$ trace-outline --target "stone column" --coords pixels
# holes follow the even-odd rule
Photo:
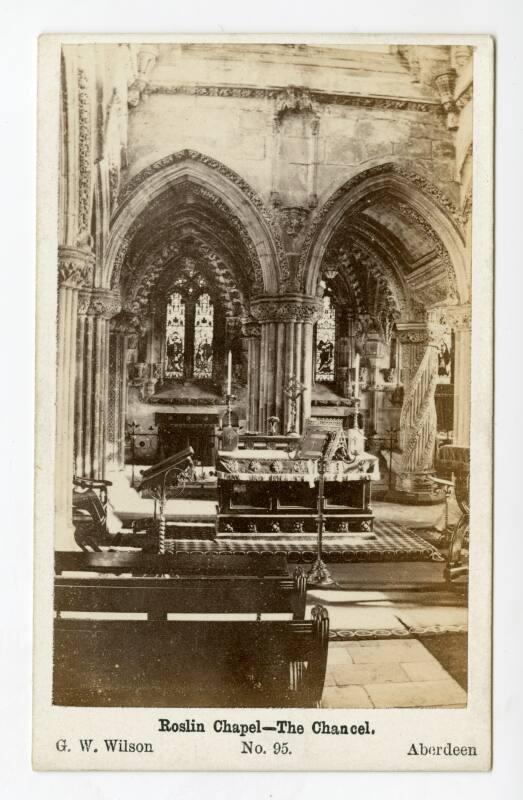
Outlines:
[[[129,337],[137,332],[137,319],[131,315],[123,312],[111,319],[110,324],[108,407],[107,418],[108,422],[107,426],[108,460],[120,469],[124,468],[125,456],[125,446],[128,378],[127,373],[127,353]]]
[[[120,311],[120,302],[117,294],[109,290],[96,288],[84,293],[80,296],[80,311],[78,330],[77,375],[75,405],[75,419],[76,423],[75,444],[76,472],[80,476],[96,479],[104,478],[108,452],[107,435],[108,421],[109,363],[110,359],[109,320]]]
[[[93,268],[92,255],[89,251],[65,246],[59,246],[59,256],[58,277],[59,281],[58,296],[57,367],[56,424],[55,504],[56,518],[56,548],[62,550],[78,549],[74,539],[74,532],[72,522],[72,482],[74,470],[74,393],[76,369],[76,335],[78,300],[78,290],[90,282]]]
[[[242,325],[242,335],[247,339],[248,345],[247,366],[248,364],[247,376],[246,422],[247,430],[254,432],[259,430],[259,389],[260,365],[261,326],[250,320],[245,320]]]
[[[277,416],[280,420],[280,430],[286,433],[290,424],[290,403],[285,391],[289,378],[294,377],[305,385],[305,391],[298,401],[297,408],[298,431],[303,430],[303,421],[311,415],[313,325],[321,315],[322,307],[321,298],[295,294],[273,296],[265,295],[254,299],[251,304],[251,314],[258,321],[260,330],[259,368],[257,376],[258,388],[257,428],[266,433],[268,417]]]
[[[437,347],[442,328],[425,323],[397,323],[397,327],[401,350],[401,357],[404,385],[404,397],[400,420],[400,447],[402,451],[401,461],[395,489],[400,500],[416,502],[429,502],[434,499],[433,487],[427,477],[433,472],[433,463],[437,429],[436,411],[434,398],[437,381]]]
[[[466,447],[470,446],[471,392],[471,308],[468,304],[463,306],[446,308],[443,312],[446,324],[454,333],[454,377],[453,422],[454,444]]]

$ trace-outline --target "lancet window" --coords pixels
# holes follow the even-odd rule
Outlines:
[[[213,358],[213,343],[214,309],[209,294],[205,293],[199,297],[195,307],[194,330],[194,377],[200,379],[210,379],[212,376]]]
[[[317,324],[316,335],[315,370],[315,380],[321,382],[333,382],[335,379],[335,356],[336,334],[336,310],[329,295],[325,295],[323,299],[323,313]]]
[[[167,301],[165,327],[165,352],[164,373],[165,379],[183,380],[191,378],[205,380],[213,378],[214,322],[214,307],[210,294],[191,284],[187,287],[181,287],[183,291],[175,291],[170,294]]]
[[[175,292],[170,295],[167,305],[166,318],[166,356],[165,375],[167,378],[180,379],[184,377],[185,330],[185,303],[180,293]]]

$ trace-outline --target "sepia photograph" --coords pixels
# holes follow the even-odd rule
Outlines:
[[[302,41],[158,37],[95,37],[72,40],[53,40],[41,73],[56,100],[46,111],[58,168],[47,176],[46,210],[56,222],[55,267],[40,256],[39,267],[55,303],[54,338],[44,346],[56,358],[55,419],[39,423],[54,426],[52,534],[43,536],[34,569],[49,562],[49,713],[152,708],[156,733],[243,733],[223,710],[249,709],[248,732],[296,733],[289,709],[309,709],[312,734],[372,736],[374,710],[465,710],[475,675],[469,647],[469,566],[486,598],[490,587],[490,438],[472,438],[472,344],[476,331],[476,286],[486,262],[474,262],[476,58],[481,36],[394,44],[391,39]],[[441,740],[410,739],[404,755],[425,757],[424,747],[439,745],[445,758],[473,762],[479,751],[472,738],[453,740],[449,729]],[[490,377],[490,279],[481,295],[483,341],[475,352],[484,362],[487,395]],[[118,734],[98,745],[108,752],[152,753],[146,740]],[[471,495],[476,459],[483,459],[483,518],[476,533]],[[486,568],[478,575],[473,549],[481,539]],[[490,700],[486,687],[481,701],[488,719]],[[204,722],[199,709],[221,709]],[[484,639],[484,669],[488,674],[489,643]]]

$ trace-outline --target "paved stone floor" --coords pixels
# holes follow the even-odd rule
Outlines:
[[[467,606],[463,596],[447,589],[443,579],[443,563],[393,563],[388,564],[330,564],[329,568],[338,584],[338,589],[329,591],[309,591],[307,599],[307,617],[312,606],[320,603],[328,608],[331,630],[377,630],[388,631],[422,626],[458,627],[467,628]],[[466,704],[466,693],[428,650],[416,638],[330,641],[323,706],[327,708],[460,707]],[[444,505],[418,507],[376,501],[373,506],[377,518],[392,521],[413,528],[430,528],[443,526]],[[126,472],[114,473],[113,499],[116,512],[120,508],[147,515],[152,509],[152,501],[143,499],[130,486],[130,468]],[[167,515],[214,515],[216,502],[178,498],[167,503]],[[454,502],[449,509],[449,521],[454,522],[459,514]]]
[[[419,641],[411,639],[351,642],[330,642],[326,678],[322,702],[324,708],[393,708],[464,707],[467,699],[466,693]]]

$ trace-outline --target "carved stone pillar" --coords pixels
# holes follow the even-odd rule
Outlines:
[[[274,296],[265,295],[257,298],[251,302],[251,315],[260,323],[260,346],[258,379],[258,413],[257,424],[258,430],[266,432],[269,417],[274,416],[280,418],[280,428],[284,433],[288,430],[291,420],[289,399],[284,392],[290,378],[294,377],[305,386],[305,390],[297,403],[298,432],[302,430],[304,420],[311,415],[313,325],[321,315],[322,307],[321,298],[295,294]]]
[[[435,392],[437,381],[438,353],[437,349],[441,328],[423,323],[398,323],[397,327],[401,350],[402,371],[404,386],[404,397],[400,420],[400,446],[402,453],[400,466],[395,488],[396,493],[403,494],[405,500],[421,502],[430,502],[434,496],[428,477],[432,472],[437,430],[437,423],[435,403]]]
[[[56,440],[55,495],[56,525],[56,549],[77,549],[74,539],[72,520],[72,486],[74,458],[74,395],[76,364],[76,332],[79,289],[87,285],[91,279],[92,271],[92,254],[88,251],[61,245],[59,249],[58,277],[59,281],[58,298],[57,363]]]
[[[248,344],[247,363],[248,367],[247,374],[246,426],[248,431],[259,431],[259,403],[260,357],[261,331],[261,326],[254,322],[247,320],[242,324],[242,333]]]
[[[458,445],[468,447],[470,443],[471,391],[471,308],[469,304],[441,309],[441,321],[445,323],[446,327],[454,333],[454,376],[453,423],[454,443]]]
[[[107,417],[107,460],[122,469],[125,462],[125,446],[128,378],[127,373],[127,353],[129,337],[137,332],[137,319],[128,313],[121,313],[110,320],[108,408]]]
[[[93,289],[80,295],[80,313],[78,327],[77,373],[75,407],[75,447],[76,471],[79,476],[98,479],[104,478],[108,448],[107,443],[109,375],[109,320],[120,311],[120,302],[117,294],[106,289]]]
[[[383,400],[383,394],[382,390],[378,389],[379,379],[379,365],[384,354],[384,343],[380,334],[375,331],[368,332],[365,342],[364,350],[369,366],[368,409],[368,428],[369,432],[377,432],[379,427],[379,418],[380,406]]]

